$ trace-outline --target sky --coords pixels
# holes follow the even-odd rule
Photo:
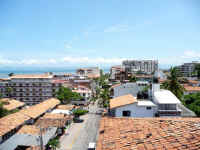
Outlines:
[[[0,0],[0,67],[58,67],[91,66],[109,67],[109,66],[121,64],[122,61],[128,59],[154,59],[159,61],[160,67],[167,67],[181,64],[185,62],[200,60],[200,0]]]

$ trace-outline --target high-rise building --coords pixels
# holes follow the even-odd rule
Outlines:
[[[128,73],[133,73],[140,72],[150,74],[158,70],[158,61],[156,60],[126,60],[122,62],[122,64],[125,68],[125,71]]]
[[[180,72],[182,76],[187,77],[191,77],[194,71],[195,67],[196,64],[200,64],[200,62],[194,61],[190,63],[184,63],[183,65],[176,67],[179,72]]]

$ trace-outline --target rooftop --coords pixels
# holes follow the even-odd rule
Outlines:
[[[184,84],[184,86],[185,90],[189,92],[192,91],[200,91],[200,87],[196,86],[192,86]]]
[[[26,134],[35,135],[39,135],[40,131],[41,130],[37,127],[33,125],[25,125],[16,133],[21,134]]]
[[[6,98],[2,98],[4,99],[0,99],[0,101],[4,103],[3,108],[8,110],[10,110],[8,111],[13,110],[17,108],[21,107],[25,105],[25,103],[12,99]]]
[[[71,110],[76,106],[69,104],[67,105],[59,105],[58,104],[57,109],[66,110]]]
[[[100,122],[99,135],[97,145],[97,150],[159,150],[163,149],[170,150],[175,150],[200,149],[200,119],[198,118],[139,118],[136,119],[132,118],[119,118],[103,117]]]
[[[38,78],[42,79],[41,78],[45,79],[43,78],[51,78],[54,76],[47,74],[21,74],[19,75],[14,75],[9,78],[14,79],[22,79],[27,78],[25,79],[29,78],[28,79]]]
[[[130,104],[137,102],[137,99],[130,94],[122,96],[121,96],[111,99],[110,100],[110,109],[112,109],[118,107],[119,107]]]
[[[25,123],[25,121],[29,120],[31,118],[19,112],[17,112],[12,114],[11,114],[4,117],[0,119],[0,136],[2,136],[14,129],[21,125]]]
[[[154,92],[154,98],[155,102],[159,103],[160,104],[180,104],[180,102],[178,98],[170,91],[168,90],[162,90],[164,89]]]
[[[52,109],[53,108],[61,102],[58,99],[54,98],[50,98],[50,99],[43,101],[43,102],[33,106],[31,106],[28,108],[21,110],[20,112],[32,118],[36,118],[43,114],[44,113],[49,109]]]
[[[152,101],[148,100],[140,100],[142,101],[138,101],[138,106],[156,106]]]

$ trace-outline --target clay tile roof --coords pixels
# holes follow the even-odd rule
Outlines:
[[[30,146],[32,147],[29,147],[25,150],[41,150],[40,146]]]
[[[66,116],[63,114],[58,114],[46,113],[43,117],[43,118],[56,119],[62,119]]]
[[[50,98],[50,99],[43,101],[43,102],[36,105],[30,107],[26,109],[21,110],[20,112],[26,115],[31,117],[32,118],[36,118],[45,113],[48,109],[52,109],[53,108],[61,102],[57,99],[55,98]]]
[[[200,82],[196,80],[188,80],[188,82],[194,84],[198,84]]]
[[[37,135],[40,133],[40,129],[37,127],[33,125],[25,125],[16,133],[20,134],[24,134]]]
[[[111,86],[111,89],[117,87],[121,85],[121,83],[117,83],[119,84],[115,84]]]
[[[19,75],[14,75],[10,77],[11,79],[18,78],[16,79],[25,78],[31,78],[29,79],[36,78],[51,78],[54,76],[47,74],[21,74]]]
[[[198,118],[140,118],[136,119],[132,118],[119,118],[103,117],[100,123],[98,141],[96,150],[159,150],[179,150],[186,149],[184,150],[193,149],[197,150],[200,149],[200,119]]]
[[[65,125],[68,120],[72,120],[72,116],[68,115],[60,114],[52,114],[48,113],[46,114],[42,117],[36,121],[35,125],[38,126],[43,127],[41,128],[56,127],[65,127]]]
[[[68,104],[70,105],[59,105],[58,104],[57,109],[66,110],[71,110],[76,106],[72,105]]]
[[[19,112],[16,112],[18,113],[11,114],[4,117],[0,119],[0,136],[2,136],[7,133],[21,125],[25,123],[26,121],[30,119],[31,118]]]
[[[3,108],[8,110],[10,110],[8,111],[13,110],[17,108],[21,107],[25,105],[25,103],[12,99],[6,98],[2,98],[4,99],[0,99],[0,101],[4,103]]]
[[[88,76],[87,77],[92,79],[95,78],[99,78],[100,76],[100,74],[96,73],[98,74],[90,73],[86,75]]]
[[[126,95],[118,97],[111,99],[110,100],[110,109],[112,109],[118,107],[119,107],[130,104],[137,102],[137,99],[130,94],[129,94],[127,95]]]
[[[186,84],[184,84],[184,87],[186,91],[200,91],[200,87],[195,86],[194,88],[194,86],[190,86]]]

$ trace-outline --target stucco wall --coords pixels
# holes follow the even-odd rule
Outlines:
[[[121,107],[116,108],[115,111],[115,117],[123,117],[122,113],[124,112],[122,111],[127,111],[127,110],[131,111],[131,117],[154,117],[154,115],[156,112],[156,107],[151,107],[151,110],[147,110],[145,106],[137,106],[137,103],[133,103],[135,104],[126,105]]]

